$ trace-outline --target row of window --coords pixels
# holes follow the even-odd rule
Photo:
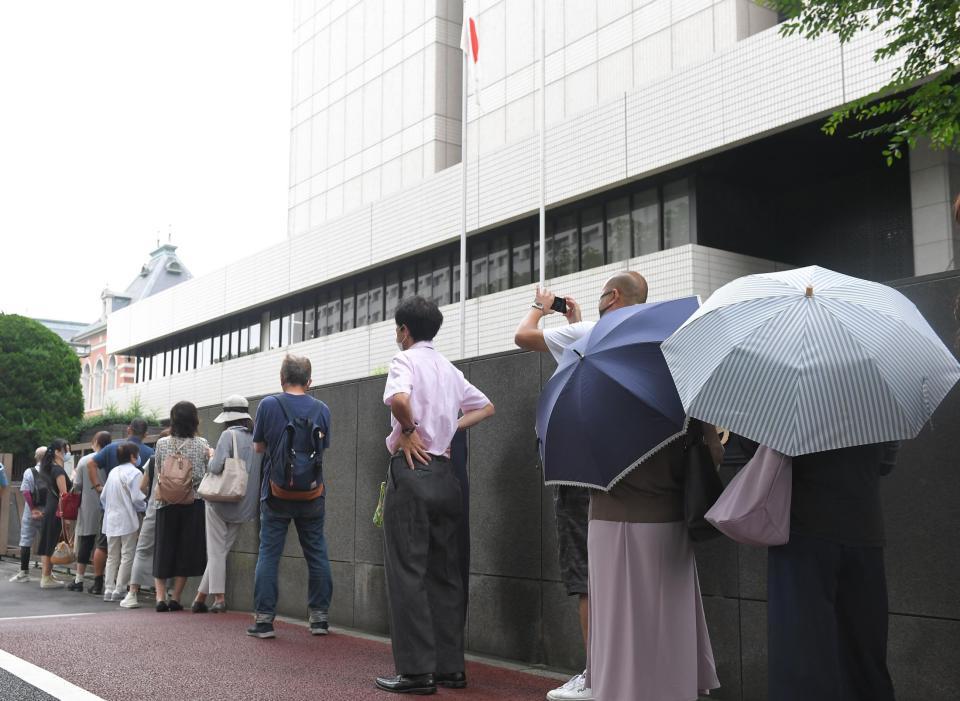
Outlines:
[[[459,301],[460,280],[459,245],[453,244],[346,280],[317,288],[240,317],[211,324],[206,333],[194,331],[137,355],[136,382],[142,382],[184,372],[269,349],[279,348],[391,319],[401,299],[418,294],[442,306]],[[693,240],[691,208],[692,192],[686,179],[651,187],[629,189],[549,214],[545,233],[547,277],[551,278],[689,243]],[[539,242],[536,217],[473,237],[468,246],[468,296],[472,298],[532,283],[539,278]]]

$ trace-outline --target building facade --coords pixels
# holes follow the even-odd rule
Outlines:
[[[813,263],[884,281],[948,268],[960,235],[949,218],[950,193],[960,188],[958,157],[917,149],[906,161],[887,168],[876,144],[820,134],[823,114],[882,85],[896,64],[872,60],[882,36],[864,35],[842,47],[833,36],[813,41],[778,35],[776,15],[749,0],[545,0],[547,284],[578,299],[594,315],[593,295],[610,272],[631,267],[649,276],[652,299],[708,293],[743,273]],[[135,357],[134,383],[104,393],[120,405],[134,394],[159,411],[184,397],[206,406],[235,391],[254,396],[273,390],[280,356],[291,350],[313,358],[317,385],[381,372],[393,353],[392,312],[401,297],[417,292],[437,300],[447,319],[437,343],[447,355],[460,357],[459,257],[460,201],[461,4],[455,0],[342,0],[297,2],[292,116],[289,237],[223,269],[117,310],[109,316],[107,351]],[[464,358],[510,350],[514,324],[539,277],[538,196],[539,8],[534,0],[489,1],[480,4],[482,81],[469,101],[467,183],[469,249]]]
[[[115,391],[135,382],[136,356],[113,353],[107,349],[108,318],[111,314],[130,305],[170,288],[193,277],[176,255],[176,246],[165,244],[154,250],[136,277],[121,294],[105,289],[101,294],[101,316],[96,322],[73,329],[70,341],[81,356],[81,382],[83,391],[85,414],[89,416],[101,413],[107,404],[114,401],[110,397]],[[133,395],[122,395],[128,402]]]

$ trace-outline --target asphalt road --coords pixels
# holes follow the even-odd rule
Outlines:
[[[251,618],[249,614],[156,613],[146,600],[144,609],[125,610],[85,593],[39,589],[39,576],[31,583],[15,584],[6,581],[19,567],[7,558],[0,562],[0,649],[46,670],[106,701],[145,701],[243,699],[294,701],[301,699],[336,701],[388,700],[394,697],[374,688],[374,676],[392,674],[393,664],[388,643],[335,630],[327,637],[314,637],[302,624],[277,622],[277,639],[259,640],[244,635]],[[467,662],[468,688],[464,690],[439,690],[438,696],[474,701],[491,699],[542,700],[548,690],[558,685],[556,679],[477,662]],[[70,693],[48,696],[4,670],[0,659],[0,697],[3,701],[69,699]]]

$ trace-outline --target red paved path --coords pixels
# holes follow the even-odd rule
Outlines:
[[[373,685],[374,676],[392,673],[393,666],[389,646],[380,642],[334,633],[326,637],[312,637],[304,626],[277,622],[277,639],[260,641],[243,634],[252,617],[240,614],[192,614],[188,611],[159,614],[150,609],[113,611],[85,617],[0,621],[0,647],[110,701],[256,699],[264,701],[399,699],[403,697],[378,691]],[[439,689],[437,696],[475,701],[490,699],[540,700],[557,684],[553,679],[467,662],[468,688],[464,690]]]

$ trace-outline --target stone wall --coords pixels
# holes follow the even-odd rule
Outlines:
[[[466,644],[474,652],[573,670],[584,667],[574,599],[566,597],[559,579],[552,500],[537,467],[533,422],[537,395],[554,368],[550,357],[533,353],[511,353],[461,362],[462,371],[497,404],[497,416],[470,431],[471,519],[471,585]],[[888,533],[887,566],[890,597],[890,667],[900,700],[957,698],[960,694],[960,668],[955,663],[960,640],[960,550],[952,538],[960,529],[960,482],[951,438],[960,417],[960,389],[950,394],[919,438],[904,445],[897,470],[883,484]],[[312,393],[327,402],[333,412],[332,446],[324,459],[328,491],[326,528],[335,583],[331,617],[334,623],[382,634],[388,634],[381,534],[370,522],[388,460],[383,441],[390,417],[381,400],[384,376],[317,388]],[[698,547],[698,563],[705,606],[723,688],[713,698],[758,701],[766,697],[766,551],[719,539]],[[960,274],[913,278],[898,285],[915,302],[937,331],[950,343],[958,326],[951,313],[960,288]],[[246,526],[229,560],[228,600],[234,609],[250,608],[257,541],[255,524]],[[280,613],[298,617],[306,616],[306,569],[294,532],[290,533],[281,567]],[[211,421],[220,409],[212,406],[201,410],[202,430],[214,441],[220,428]],[[724,467],[724,479],[731,479],[737,468]]]

